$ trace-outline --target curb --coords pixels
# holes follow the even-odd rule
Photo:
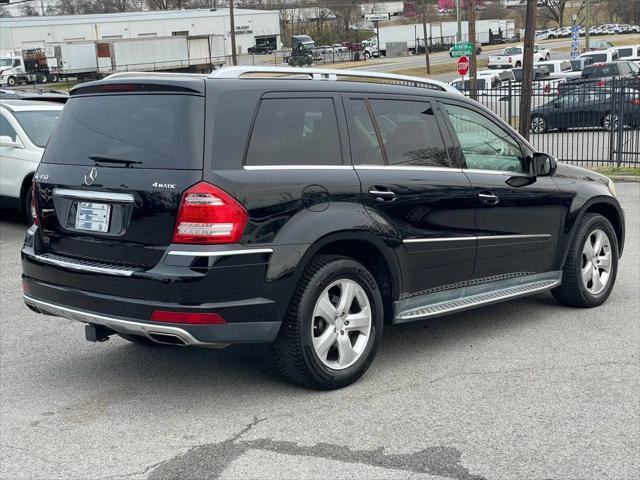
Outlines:
[[[613,175],[608,177],[614,181],[615,182],[623,182],[640,183],[640,176],[628,175]]]

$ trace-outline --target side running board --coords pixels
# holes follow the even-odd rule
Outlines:
[[[561,281],[561,272],[549,272],[548,274],[536,275],[529,275],[519,278],[517,284],[514,284],[514,280],[493,282],[487,284],[461,288],[449,291],[448,296],[453,298],[444,299],[441,291],[439,294],[426,295],[396,304],[396,315],[393,323],[404,323],[412,321],[456,312],[520,297],[551,289],[559,285]]]

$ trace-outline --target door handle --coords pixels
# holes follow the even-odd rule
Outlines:
[[[374,196],[377,201],[385,202],[389,202],[395,200],[396,194],[388,188],[379,186],[374,186],[369,189],[368,193],[373,196]]]
[[[478,194],[478,196],[481,202],[488,205],[495,205],[499,203],[499,199],[496,195],[491,192],[482,192]]]

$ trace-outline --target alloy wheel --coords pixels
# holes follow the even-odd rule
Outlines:
[[[610,112],[605,115],[603,119],[603,125],[604,129],[608,131],[617,130],[619,125],[619,117],[617,113],[612,113]]]
[[[603,291],[607,286],[610,278],[612,267],[612,259],[611,242],[606,232],[601,229],[594,229],[587,237],[582,251],[581,268],[581,274],[584,286],[592,295],[597,295]]]
[[[322,293],[316,302],[311,323],[313,348],[320,361],[326,366],[335,370],[343,370],[354,364],[361,357],[367,346],[371,332],[372,322],[372,311],[369,299],[365,291],[357,282],[347,279],[340,279],[330,284]]]
[[[530,127],[532,132],[537,134],[544,133],[546,127],[544,118],[540,116],[534,116],[531,120],[531,125]]]

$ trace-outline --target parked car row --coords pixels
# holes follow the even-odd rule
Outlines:
[[[640,33],[640,25],[618,24],[604,24],[606,25],[595,26],[591,26],[589,30],[590,35],[606,35],[629,34],[636,34]],[[572,36],[572,26],[566,26],[561,28],[538,30],[535,35],[536,40],[543,40],[559,38],[567,38]],[[579,27],[579,35],[583,37],[586,33],[585,27]]]

